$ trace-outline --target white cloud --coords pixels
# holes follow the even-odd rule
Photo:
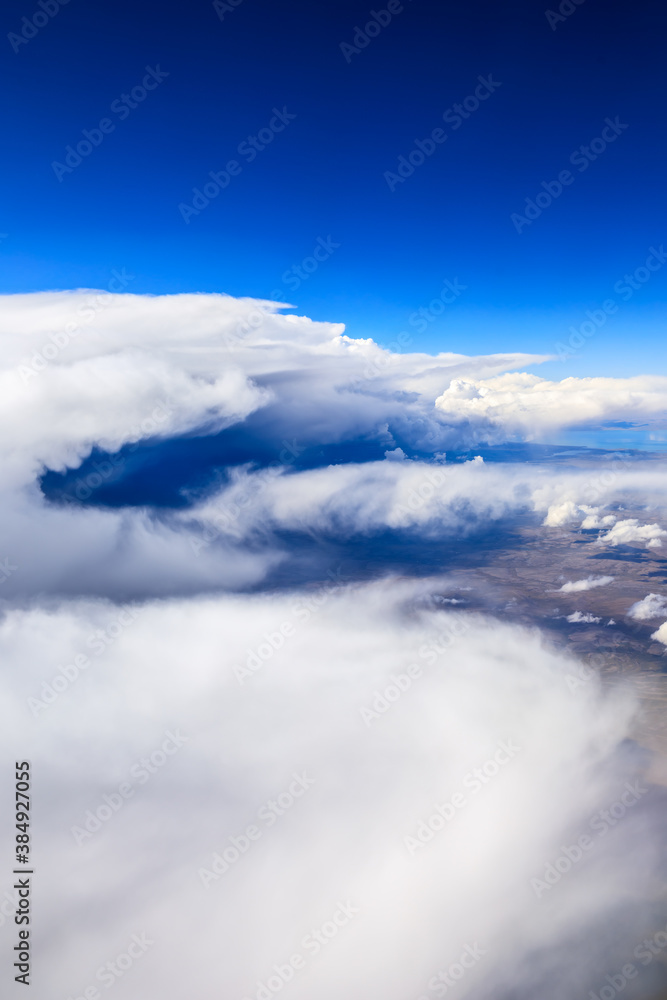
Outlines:
[[[593,510],[582,521],[580,526],[582,530],[590,530],[592,529],[608,527],[612,525],[616,522],[616,516],[611,514],[600,517],[597,511]]]
[[[577,676],[578,664],[544,647],[538,634],[432,607],[429,595],[447,584],[438,580],[415,583],[383,582],[324,595],[296,593],[151,602],[96,656],[89,637],[119,616],[117,606],[89,601],[14,609],[0,623],[0,738],[5,756],[32,758],[39,786],[40,931],[52,995],[81,997],[100,966],[124,950],[132,934],[145,932],[154,945],[115,988],[139,996],[248,997],[296,952],[308,961],[288,987],[294,1000],[375,995],[391,1000],[420,995],[431,975],[455,962],[466,944],[477,942],[487,953],[460,989],[492,995],[511,965],[513,994],[539,979],[541,995],[553,1000],[551,965],[566,963],[582,987],[607,971],[608,929],[614,927],[616,954],[635,944],[636,930],[628,919],[628,897],[652,890],[660,858],[661,822],[640,803],[602,836],[590,825],[598,812],[618,801],[628,777],[627,762],[614,757],[631,730],[634,705],[626,692],[604,692],[593,676],[573,692],[566,679]],[[107,808],[101,828],[78,847],[73,834],[127,780],[133,764],[159,750],[168,730],[187,740],[116,812]],[[530,882],[583,833],[593,838],[592,864],[583,863],[538,898]],[[341,899],[360,911],[316,959],[301,944],[306,933],[331,919]],[[243,836],[251,823],[262,832],[220,878],[204,889],[199,871]],[[465,805],[411,855],[404,838],[416,835],[422,821],[459,792]],[[315,780],[309,791],[269,824],[257,811],[288,788],[295,771]],[[520,750],[480,781],[472,776],[507,742]],[[70,683],[53,682],[80,652],[92,660]],[[262,646],[261,665],[240,685],[233,670]],[[34,718],[26,699],[44,696],[52,702]],[[379,705],[378,717],[366,726],[360,709]],[[582,951],[572,949],[572,936],[587,943]],[[422,674],[405,681],[412,662]],[[0,933],[13,944],[9,921]],[[196,950],[196,963],[181,961]]]
[[[76,468],[94,447],[113,452],[126,443],[196,432],[209,434],[254,416],[260,421],[254,432],[259,439],[298,439],[300,448],[364,437],[379,441],[394,459],[406,454],[389,431],[389,423],[413,446],[438,447],[459,437],[434,414],[433,399],[450,373],[480,372],[489,374],[536,359],[523,355],[471,359],[452,354],[395,356],[369,341],[356,341],[344,336],[342,324],[316,323],[301,317],[278,315],[278,305],[215,295],[143,296],[69,292],[0,297],[0,318],[6,331],[0,363],[0,409],[11,432],[0,440],[3,476],[0,492],[3,533],[0,550],[18,569],[4,587],[5,595],[46,590],[115,594],[188,593],[219,587],[235,589],[257,583],[285,555],[268,539],[261,552],[235,547],[221,538],[195,558],[187,525],[166,511],[61,509],[44,502],[35,480],[43,471]]]
[[[584,613],[577,611],[567,616],[567,621],[573,623],[599,623],[602,619],[589,613]]]
[[[273,570],[289,582],[299,559],[284,536],[330,534],[342,545],[376,532],[407,531],[424,539],[458,538],[519,512],[550,526],[599,517],[616,492],[644,505],[665,490],[659,474],[639,464],[599,483],[587,469],[470,461],[443,465],[442,453],[512,436],[529,438],[593,419],[658,419],[667,379],[571,380],[556,384],[506,371],[541,360],[531,356],[394,355],[371,342],[346,338],[343,326],[277,314],[277,305],[219,296],[111,296],[87,319],[91,292],[0,297],[6,343],[0,362],[0,408],[11,431],[0,441],[2,549],[17,568],[4,581],[0,641],[0,739],[7,759],[20,748],[40,768],[40,918],[51,993],[82,996],[100,966],[122,952],[131,934],[146,931],[156,945],[115,988],[139,996],[256,997],[258,985],[299,951],[309,929],[330,920],[340,898],[359,905],[359,916],[288,986],[292,1000],[376,995],[392,1000],[419,994],[437,969],[452,963],[469,940],[488,944],[488,955],[461,985],[461,997],[479,982],[490,996],[512,968],[512,988],[535,996],[530,975],[538,971],[544,1000],[551,1000],[552,962],[593,988],[607,969],[607,930],[617,928],[616,954],[635,943],[627,900],[653,891],[661,826],[643,805],[595,841],[596,864],[583,865],[539,901],[530,887],[571,838],[591,832],[591,818],[617,801],[630,772],[620,753],[632,731],[635,704],[626,691],[604,690],[574,660],[546,648],[539,633],[441,607],[456,581],[389,580],[343,589],[205,596],[211,592],[259,590]],[[305,469],[240,466],[215,490],[186,509],[63,507],[47,502],[36,483],[44,469],[76,468],[95,446],[110,452],[128,442],[221,430],[241,426],[258,439],[320,445],[373,441],[386,459]],[[188,736],[184,748],[79,848],[70,831],[126,780],[129,766],[158,748],[167,729]],[[279,796],[297,770],[316,778],[309,795],[269,826],[220,880],[204,890],[197,872],[257,820],[260,805]],[[404,844],[436,806],[464,789],[466,807],[413,858]],[[509,739],[522,749],[473,793],[466,779]],[[118,631],[119,604],[81,594],[145,601],[138,618]],[[379,705],[371,726],[360,713]],[[570,621],[599,621],[577,611]],[[182,954],[204,956],[184,965]]]
[[[660,594],[650,593],[643,599],[633,604],[628,611],[628,615],[633,619],[643,621],[666,616],[667,614],[667,599]]]
[[[667,537],[667,531],[658,524],[639,525],[638,518],[629,518],[617,522],[610,531],[598,539],[599,543],[614,546],[636,542],[646,542],[648,548],[661,548],[663,538]]]
[[[465,403],[494,394],[498,387],[537,386],[534,377],[499,375],[508,368],[537,360],[523,354],[470,358],[459,355],[392,354],[371,342],[346,338],[341,324],[315,323],[303,317],[279,315],[276,305],[213,295],[156,296],[109,295],[89,322],[85,310],[93,292],[0,296],[0,317],[8,333],[0,365],[0,406],[13,433],[0,440],[4,477],[0,485],[1,551],[19,569],[4,583],[4,596],[44,592],[149,595],[251,587],[291,557],[276,535],[283,531],[359,533],[406,529],[431,535],[466,535],[504,517],[532,510],[550,527],[577,521],[608,527],[614,517],[603,506],[622,489],[641,502],[660,493],[660,476],[640,463],[599,475],[564,467],[557,476],[549,466],[485,463],[480,458],[446,465],[407,460],[412,448],[441,456],[446,445],[461,447],[486,435],[487,420],[475,423]],[[35,479],[46,469],[76,468],[94,447],[113,451],[125,443],[214,431],[231,426],[251,429],[257,440],[297,441],[298,448],[356,440],[376,441],[387,460],[295,471],[239,468],[218,491],[183,514],[167,510],[58,507],[44,500]],[[630,391],[624,380],[586,380],[586,393],[600,390],[612,409]],[[449,384],[462,406],[452,420],[435,400]],[[633,381],[632,398],[652,411],[657,383],[646,394]],[[664,533],[655,525],[636,530],[654,548]],[[550,408],[551,390],[535,388],[534,399]],[[621,522],[605,537],[612,545],[629,522]],[[479,379],[490,381],[481,395],[469,388]],[[209,532],[213,542],[197,548],[202,529]]]
[[[575,504],[572,500],[568,499],[561,502],[550,505],[546,515],[542,523],[546,526],[553,527],[558,527],[566,525],[576,520],[580,517],[580,510],[579,505]]]
[[[667,622],[664,622],[657,630],[657,631],[651,634],[651,639],[655,640],[667,646]]]
[[[639,376],[627,379],[599,378],[567,378],[559,382],[551,382],[535,375],[523,373],[508,373],[490,378],[454,379],[436,401],[436,407],[449,418],[481,427],[500,441],[514,435],[523,440],[535,440],[567,427],[594,426],[609,420],[638,421],[657,421],[661,426],[667,415],[667,378],[660,376]]]
[[[391,461],[404,461],[407,457],[404,451],[400,448],[396,448],[396,449],[385,451],[384,455],[386,460]]]
[[[568,581],[559,588],[559,592],[569,593],[587,591],[598,587],[605,586],[612,582],[615,578],[612,576],[595,576],[591,575],[586,578],[575,581]]]
[[[567,525],[579,520],[582,514],[586,515],[580,525],[581,529],[587,530],[614,525],[617,516],[611,514],[600,517],[599,512],[600,508],[592,507],[574,501],[568,498],[550,505],[543,523],[546,526],[557,527]]]
[[[94,292],[64,292],[0,297],[0,321],[11,334],[5,338],[0,375],[0,407],[13,419],[16,437],[10,452],[16,462],[60,468],[87,454],[94,442],[111,449],[143,435],[135,430],[157,405],[169,403],[173,410],[163,432],[179,433],[197,426],[223,426],[273,401],[272,418],[276,432],[324,443],[359,434],[374,434],[389,419],[411,437],[411,444],[436,447],[461,438],[434,409],[433,402],[444,384],[461,374],[491,374],[541,359],[523,354],[470,358],[460,355],[392,354],[372,342],[345,337],[343,324],[311,322],[308,318],[279,314],[280,305],[218,295],[137,296],[107,294],[104,307],[90,320],[81,319]],[[66,331],[78,325],[75,335]]]
[[[667,378],[646,375],[632,379],[566,379],[558,384],[507,370],[544,360],[538,356],[515,354],[470,358],[460,355],[393,354],[370,341],[347,338],[342,324],[313,322],[303,317],[279,314],[277,304],[213,295],[143,296],[106,294],[104,306],[89,319],[83,319],[93,292],[56,292],[0,297],[0,319],[11,334],[4,339],[1,404],[12,415],[18,435],[13,453],[56,468],[86,452],[94,441],[108,448],[136,437],[136,426],[166,399],[174,405],[166,432],[186,431],[196,425],[222,424],[267,406],[277,431],[311,437],[320,443],[353,434],[375,434],[388,421],[409,438],[408,444],[441,451],[449,445],[466,447],[475,440],[513,436],[531,440],[541,433],[603,419],[656,419],[667,410]]]

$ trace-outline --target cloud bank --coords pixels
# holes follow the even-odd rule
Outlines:
[[[119,609],[105,602],[71,602],[9,612],[0,629],[3,662],[14,666],[2,679],[2,739],[7,755],[18,745],[40,764],[35,796],[39,805],[41,891],[38,948],[52,995],[81,996],[136,934],[153,944],[113,986],[119,998],[141,995],[254,998],[296,953],[305,960],[288,986],[296,1000],[317,995],[326,1000],[376,993],[390,1000],[425,994],[430,979],[455,964],[468,945],[483,954],[460,985],[461,995],[531,997],[537,976],[542,996],[555,998],[572,988],[594,987],[609,967],[608,943],[622,955],[642,926],[633,899],[651,883],[659,850],[656,791],[642,781],[640,761],[623,751],[634,709],[629,693],[603,691],[593,675],[581,683],[578,663],[546,649],[538,634],[445,610],[433,600],[443,582],[385,582],[303,594],[202,598],[130,606],[119,628]],[[82,653],[90,661],[76,676],[68,668]],[[642,841],[641,865],[628,844]],[[317,949],[307,936],[319,932],[325,943]]]
[[[343,326],[281,314],[276,304],[214,295],[119,296],[80,291],[0,298],[3,434],[0,709],[5,756],[24,754],[36,761],[35,797],[42,883],[36,944],[50,993],[76,997],[113,985],[115,997],[269,1000],[286,989],[294,999],[376,995],[391,1000],[435,994],[434,981],[474,954],[457,995],[510,1000],[586,995],[645,934],[660,929],[645,904],[660,876],[661,789],[645,783],[646,756],[632,740],[638,704],[624,684],[604,685],[576,659],[554,649],[536,629],[520,628],[454,606],[453,581],[440,575],[424,578],[424,556],[442,560],[456,544],[525,524],[557,544],[571,529],[604,547],[659,545],[665,535],[663,474],[651,461],[532,462],[487,460],[482,446],[553,439],[563,429],[623,420],[657,424],[665,418],[666,378],[544,380],[517,370],[544,360],[530,355],[399,354],[345,335]],[[155,481],[154,502],[101,503],[104,485],[134,475]],[[173,482],[177,444],[182,468],[202,448],[208,475]],[[47,493],[47,476],[77,470],[73,498]],[[0,909],[0,945],[10,953],[10,885]],[[592,576],[562,585],[564,594],[599,588],[613,577]],[[346,581],[344,557],[353,556],[365,583]],[[381,557],[391,545],[399,571],[389,575]],[[592,624],[600,619],[576,610],[567,621]],[[118,955],[132,958],[122,977],[114,972]]]
[[[658,475],[626,466],[611,476],[611,484],[596,486],[589,473],[513,465],[504,469],[481,462],[443,465],[447,449],[514,437],[528,440],[574,424],[633,416],[654,421],[664,401],[664,379],[564,380],[559,390],[531,375],[506,373],[540,358],[515,354],[470,358],[459,355],[393,354],[370,341],[347,338],[343,326],[279,313],[277,304],[216,295],[144,296],[65,292],[0,297],[0,316],[4,333],[0,376],[5,422],[13,430],[0,441],[5,474],[0,490],[3,525],[2,550],[13,569],[3,585],[4,595],[93,592],[117,598],[256,587],[294,557],[282,534],[334,533],[345,538],[406,530],[441,537],[469,535],[519,511],[533,511],[555,527],[581,516],[584,529],[610,527],[600,542],[610,546],[638,542],[657,548],[665,534],[663,527],[605,513],[604,504],[622,489],[658,491]],[[108,509],[95,504],[96,490],[131,470],[141,457],[148,475],[159,444],[187,440],[187,434],[220,442],[222,454],[209,457],[217,470],[199,493],[185,494],[186,514],[145,504]],[[76,470],[86,460],[86,475],[74,490],[88,505],[47,503],[37,482],[46,471]],[[226,466],[225,433],[237,434],[235,465]],[[516,422],[525,404],[531,427]],[[303,454],[311,456],[313,468],[299,466]],[[360,448],[373,460],[354,460]],[[258,464],[258,447],[270,450]]]
[[[499,441],[516,436],[523,440],[537,440],[568,427],[597,426],[610,421],[648,422],[662,426],[665,420],[667,379],[662,376],[643,376],[626,379],[569,377],[559,382],[551,382],[535,375],[523,373],[508,373],[493,378],[469,380],[456,378],[434,402],[438,410],[452,420],[459,422],[468,419],[472,424],[482,426]]]

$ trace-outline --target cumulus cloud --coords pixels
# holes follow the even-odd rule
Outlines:
[[[585,591],[607,585],[615,579],[613,576],[595,576],[591,575],[586,578],[575,581],[568,581],[559,588],[559,592],[570,593]]]
[[[598,623],[602,620],[600,617],[596,617],[589,613],[583,613],[579,611],[575,611],[575,612],[567,616],[567,621],[573,623]]]
[[[411,445],[441,446],[457,437],[434,410],[433,401],[443,385],[462,373],[490,374],[542,359],[535,355],[505,355],[471,358],[460,355],[392,354],[370,341],[345,337],[343,324],[311,322],[308,318],[279,314],[282,305],[217,295],[138,296],[108,294],[90,319],[84,319],[92,293],[64,292],[0,297],[0,314],[6,334],[2,361],[2,405],[13,418],[18,436],[12,450],[18,459],[29,441],[40,442],[34,455],[30,446],[25,458],[55,469],[85,453],[95,441],[109,449],[142,435],[136,428],[155,406],[169,402],[173,410],[166,432],[179,433],[197,427],[218,427],[261,408],[276,436],[294,434],[321,443],[361,434],[378,435],[388,420],[409,436]]]
[[[92,589],[112,595],[195,591],[218,587],[237,589],[258,583],[282,556],[269,542],[262,552],[237,549],[218,538],[215,549],[194,554],[185,524],[158,510],[65,509],[46,504],[35,483],[42,471],[75,468],[96,448],[112,453],[128,444],[174,438],[188,433],[211,434],[256,417],[255,438],[278,440],[278,452],[290,457],[280,440],[300,435],[297,448],[363,436],[377,439],[394,459],[404,454],[388,428],[391,421],[415,444],[451,440],[450,430],[431,415],[435,390],[430,388],[429,371],[440,386],[448,371],[483,369],[489,372],[530,360],[524,355],[469,360],[459,355],[395,357],[369,341],[357,342],[343,336],[343,326],[278,314],[279,305],[221,296],[138,296],[72,292],[0,297],[4,333],[0,405],[13,432],[0,441],[4,475],[0,490],[4,530],[3,548],[15,570],[5,586],[5,595],[55,589],[62,593]],[[100,482],[104,462],[96,463],[86,481]]]
[[[174,433],[199,425],[222,423],[261,410],[276,434],[297,434],[322,442],[356,434],[404,433],[409,444],[430,449],[514,436],[530,441],[540,429],[553,430],[605,419],[655,419],[667,409],[667,379],[655,376],[632,379],[567,379],[559,384],[508,370],[545,359],[521,353],[470,358],[452,353],[395,355],[370,341],[346,337],[342,324],[313,322],[303,317],[279,314],[280,304],[216,295],[139,296],[106,294],[102,304],[90,310],[91,292],[64,292],[0,297],[0,315],[7,332],[2,360],[3,404],[14,416],[19,434],[16,451],[23,450],[40,414],[53,416],[53,428],[43,427],[34,461],[58,465],[90,446],[91,438],[110,448],[136,434],[136,425],[166,398],[174,404],[167,431]],[[108,394],[116,393],[118,417],[110,430]]]
[[[642,621],[667,616],[667,599],[660,594],[650,593],[643,599],[633,604],[628,611],[629,617]]]
[[[652,639],[661,643],[667,646],[667,621],[660,626],[656,632],[652,633],[651,637]]]
[[[406,459],[406,455],[404,451],[400,448],[396,448],[396,449],[385,451],[385,458],[389,461],[403,461]]]
[[[611,514],[600,516],[597,511],[591,511],[582,521],[580,527],[584,530],[590,530],[598,528],[605,528],[614,524],[616,520],[616,516]]]
[[[346,338],[342,324],[316,323],[302,317],[280,315],[279,304],[212,295],[151,296],[117,295],[81,291],[0,297],[0,314],[5,332],[0,369],[0,407],[12,432],[0,440],[4,476],[0,489],[3,529],[2,549],[15,569],[3,588],[6,596],[42,589],[67,593],[90,590],[114,596],[159,593],[190,593],[217,587],[236,589],[257,584],[284,556],[270,539],[258,550],[236,547],[222,538],[195,559],[186,523],[159,509],[67,509],[45,503],[36,481],[44,471],[74,469],[96,449],[111,453],[130,445],[173,439],[194,433],[212,435],[232,426],[246,428],[249,441],[276,442],[277,465],[289,466],[291,451],[352,440],[374,441],[389,460],[402,458],[406,447],[440,451],[461,436],[434,411],[433,400],[448,379],[462,373],[491,374],[538,359],[522,354],[470,359],[457,354],[395,356],[372,342]],[[104,462],[97,462],[86,478],[96,485],[103,478]]]
[[[571,500],[567,499],[561,502],[550,505],[543,521],[543,525],[551,527],[557,527],[565,525],[577,520],[580,516],[580,507]]]
[[[524,440],[538,440],[546,435],[567,427],[595,426],[610,420],[637,421],[654,421],[661,426],[667,414],[667,378],[660,376],[642,376],[626,379],[598,378],[567,378],[559,382],[552,382],[528,373],[507,373],[496,377],[472,379],[455,378],[436,400],[435,406],[449,418],[485,427],[486,431],[501,441],[515,435]]]
[[[647,919],[640,903],[656,886],[662,816],[657,791],[642,784],[643,760],[629,741],[637,706],[627,689],[599,683],[579,662],[546,646],[538,630],[519,629],[454,607],[456,580],[411,580],[406,555],[399,578],[343,586],[344,574],[318,565],[299,590],[294,582],[307,560],[303,538],[357,554],[365,539],[393,537],[434,547],[521,516],[532,526],[611,525],[607,506],[617,494],[643,505],[664,489],[658,472],[640,464],[615,471],[483,460],[478,443],[533,438],[586,422],[661,418],[667,379],[546,381],[508,372],[542,360],[530,355],[393,354],[371,341],[348,338],[342,325],[280,314],[278,304],[213,295],[121,296],[74,292],[0,297],[5,343],[0,360],[0,404],[12,433],[1,438],[2,610],[0,621],[0,737],[7,759],[18,752],[36,761],[41,884],[42,991],[81,997],[96,983],[96,970],[125,950],[132,934],[146,934],[153,944],[114,987],[123,996],[266,998],[265,984],[298,953],[305,963],[288,980],[292,998],[378,995],[393,1000],[426,992],[430,978],[478,941],[485,955],[458,990],[514,1000],[584,994],[609,970],[607,949],[624,954]],[[115,508],[47,501],[39,477],[93,462],[92,476],[103,480],[114,455],[142,455],[149,471],[159,443],[211,437],[221,449],[213,478],[182,493],[180,506],[128,503]],[[625,520],[608,534],[633,524],[650,545],[667,532]],[[565,854],[583,835],[594,845],[574,862]],[[603,811],[613,807],[623,818],[600,833]],[[229,430],[238,431],[236,461],[224,454]],[[575,612],[568,621],[598,623],[592,615]],[[119,788],[130,779],[131,794],[118,805]],[[343,453],[351,445],[366,451],[364,460]],[[4,909],[0,943],[10,945]]]
[[[662,539],[667,537],[667,530],[662,528],[656,523],[644,525],[640,525],[638,519],[633,518],[618,521],[610,531],[599,537],[599,543],[614,546],[636,542],[646,542],[648,548],[660,548],[662,544]]]
[[[392,354],[369,340],[353,340],[340,325],[279,313],[279,304],[217,295],[135,296],[81,291],[0,297],[0,313],[6,333],[0,367],[0,405],[13,432],[0,441],[4,475],[0,490],[3,530],[1,551],[16,569],[3,585],[5,597],[42,590],[61,593],[91,592],[123,597],[255,587],[291,556],[276,532],[340,531],[345,535],[407,529],[462,536],[518,512],[534,510],[550,527],[597,515],[606,527],[615,516],[588,505],[591,491],[603,499],[637,473],[624,468],[596,487],[588,474],[514,465],[494,468],[477,454],[471,461],[447,465],[447,482],[435,484],[446,450],[514,434],[512,421],[490,425],[487,416],[475,417],[467,404],[503,388],[503,398],[527,387],[553,414],[552,395],[530,376],[508,376],[506,371],[541,359],[519,354],[468,358],[461,355]],[[251,457],[255,446],[274,448],[270,469],[238,464],[219,486],[207,484],[207,496],[190,496],[187,516],[161,507],[86,508],[47,503],[36,482],[43,472],[75,469],[96,450],[111,453],[190,435],[214,435],[237,428]],[[586,398],[598,390],[610,417],[624,414],[628,393],[647,417],[656,410],[659,381],[645,386],[621,380],[586,380]],[[321,462],[321,469],[296,468],[303,451],[350,443],[376,447],[370,462]],[[86,483],[100,484],[108,465],[104,458],[89,467]],[[636,479],[636,489],[645,488],[653,472]],[[451,390],[449,406],[435,403]],[[658,545],[660,529],[647,542]],[[574,411],[565,406],[563,421]]]
[[[600,516],[600,508],[577,502],[575,503],[570,497],[551,504],[548,508],[546,517],[543,522],[544,526],[557,527],[567,525],[579,520],[582,514],[586,515],[580,523],[581,529],[587,530],[609,526],[615,524],[616,516],[612,514]]]

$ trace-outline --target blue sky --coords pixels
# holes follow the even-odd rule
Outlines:
[[[665,8],[652,0],[633,5],[566,1],[557,21],[537,2],[448,4],[416,0],[387,4],[237,1],[235,5],[199,2],[173,7],[148,0],[138,8],[124,0],[86,5],[75,0],[62,7],[15,0],[3,6],[6,135],[1,291],[108,286],[114,269],[128,275],[127,291],[155,293],[197,291],[271,297],[277,292],[311,318],[345,322],[350,335],[389,344],[404,329],[413,336],[409,349],[473,353],[519,351],[554,353],[610,298],[617,307],[572,356],[541,367],[544,375],[622,375],[660,370],[664,355],[664,307],[667,267],[642,272],[651,249],[666,245],[663,71]],[[194,215],[181,209],[232,160],[237,163],[224,189]],[[540,192],[542,208],[532,222],[517,222]],[[444,280],[462,290],[442,305]],[[622,291],[639,267],[632,294]],[[86,155],[66,153],[83,141]]]

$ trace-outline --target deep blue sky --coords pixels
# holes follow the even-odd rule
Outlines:
[[[1,290],[8,292],[54,288],[107,287],[113,267],[134,275],[127,289],[136,292],[214,291],[265,297],[282,288],[285,299],[313,318],[346,322],[351,336],[371,336],[385,344],[404,328],[413,331],[415,349],[478,352],[521,350],[548,353],[610,296],[620,308],[572,359],[542,368],[551,377],[664,370],[664,309],[667,263],[624,302],[613,284],[643,264],[651,246],[667,245],[664,60],[667,8],[660,0],[625,3],[585,0],[552,30],[545,15],[546,0],[457,3],[412,0],[348,63],[339,47],[387,3],[243,0],[220,20],[211,1],[181,3],[71,0],[16,53],[7,37],[40,9],[36,0],[8,0],[3,6],[4,131]],[[439,126],[448,139],[393,193],[382,175]],[[509,218],[568,167],[575,180],[520,236]],[[178,207],[233,158],[243,169],[205,210],[185,223]],[[96,149],[59,182],[51,165],[106,116],[116,125]],[[269,124],[275,106],[297,116],[251,163],[237,151],[240,142]],[[409,316],[439,296],[445,277],[468,287],[422,333],[409,325]],[[606,117],[628,126],[583,173],[569,162],[570,154],[601,134]],[[480,75],[502,83],[457,130],[442,120],[442,113],[474,92]],[[341,246],[295,291],[282,281],[282,276],[329,236]],[[157,65],[170,75],[122,120],[109,107]]]

